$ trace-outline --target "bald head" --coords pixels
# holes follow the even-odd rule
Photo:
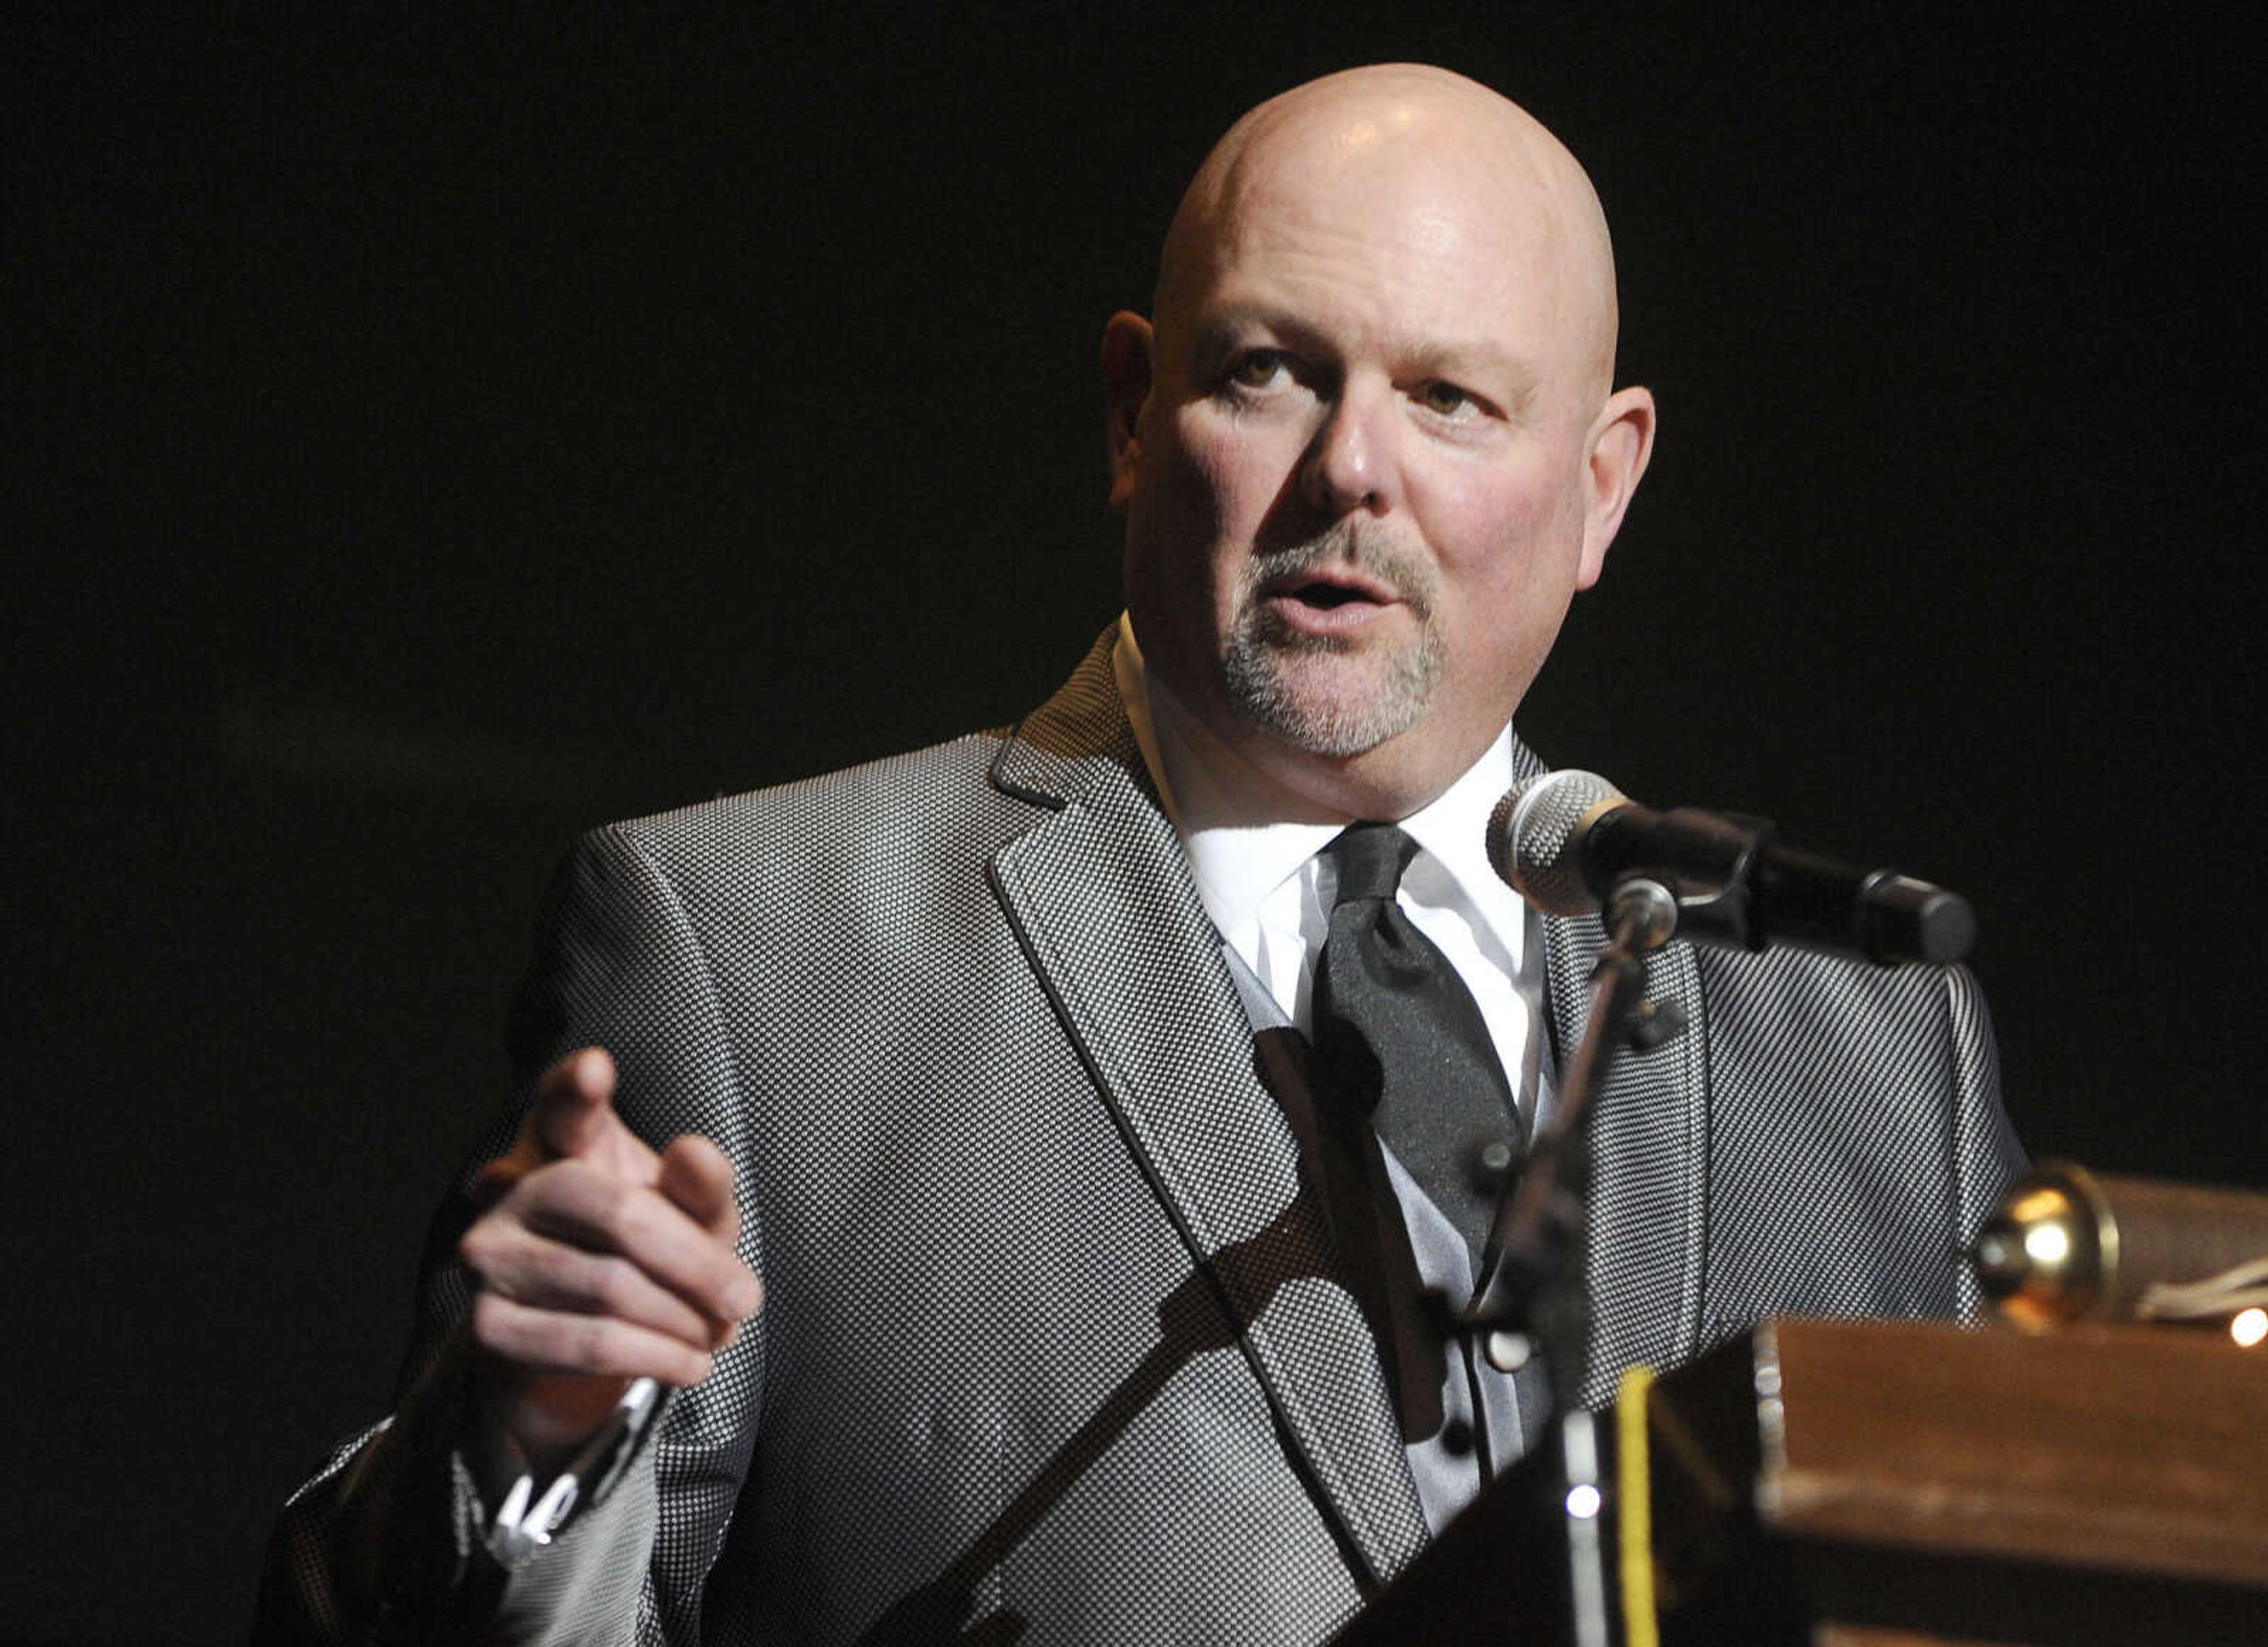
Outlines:
[[[1643,387],[1611,391],[1616,305],[1610,249],[1595,195],[1567,151],[1528,115],[1489,90],[1439,70],[1395,65],[1338,74],[1276,98],[1240,121],[1205,161],[1177,212],[1162,259],[1154,318],[1114,315],[1103,337],[1114,504],[1125,511],[1127,609],[1150,673],[1214,739],[1326,817],[1400,818],[1439,795],[1491,746],[1543,660],[1574,593],[1595,581],[1652,445],[1653,404]]]
[[[1445,70],[1420,64],[1385,64],[1349,70],[1297,87],[1255,107],[1233,126],[1203,163],[1182,200],[1164,246],[1152,313],[1161,329],[1173,329],[1226,257],[1309,190],[1387,201],[1404,215],[1404,232],[1440,240],[1444,254],[1484,248],[1502,261],[1501,276],[1552,309],[1567,365],[1586,400],[1603,398],[1611,382],[1618,319],[1612,251],[1604,215],[1587,174],[1565,146],[1527,112],[1491,89]]]

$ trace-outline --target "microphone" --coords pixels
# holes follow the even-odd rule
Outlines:
[[[1682,934],[1757,952],[1777,942],[1859,955],[1879,964],[1957,962],[1970,952],[1977,929],[1973,908],[1959,893],[1886,869],[1865,870],[1776,843],[1772,825],[1763,820],[1688,808],[1659,812],[1631,800],[1608,781],[1592,773],[1563,769],[1519,783],[1500,800],[1490,820],[1486,849],[1496,872],[1540,911],[1573,916],[1599,909],[1621,878],[1633,871],[1666,880],[1679,899]]]

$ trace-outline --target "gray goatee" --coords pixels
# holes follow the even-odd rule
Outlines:
[[[1446,649],[1432,622],[1436,575],[1430,561],[1385,539],[1358,534],[1351,522],[1342,521],[1305,543],[1255,555],[1240,580],[1235,618],[1222,658],[1224,685],[1230,702],[1252,720],[1303,751],[1339,759],[1362,754],[1407,730],[1424,710],[1438,685],[1446,663]],[[1303,660],[1352,651],[1354,643],[1343,637],[1292,632],[1259,600],[1262,586],[1300,575],[1327,564],[1351,567],[1392,588],[1419,623],[1418,635],[1377,662],[1377,678],[1359,695],[1303,689],[1299,679]]]

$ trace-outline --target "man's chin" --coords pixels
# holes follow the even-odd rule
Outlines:
[[[1378,661],[1340,651],[1304,648],[1290,655],[1270,648],[1262,668],[1251,667],[1258,659],[1231,658],[1226,672],[1230,698],[1247,719],[1266,734],[1307,754],[1345,761],[1365,754],[1409,730],[1419,719],[1432,694],[1431,671],[1379,666]]]

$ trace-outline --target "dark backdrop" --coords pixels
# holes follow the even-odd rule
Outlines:
[[[541,880],[578,827],[1006,721],[1052,687],[1116,608],[1094,360],[1105,313],[1145,304],[1155,244],[1182,180],[1229,117],[1286,83],[1370,56],[1432,57],[1509,89],[1590,165],[1619,234],[1628,375],[1660,393],[1662,445],[1618,548],[1521,718],[1533,742],[1649,798],[1758,810],[1817,847],[1897,862],[1973,894],[2016,1117],[2034,1147],[2125,1170],[2268,1184],[2251,1055],[2258,771],[2258,269],[2240,246],[2261,211],[2255,44],[2196,12],[2078,37],[2036,15],[1994,22],[1512,5],[1383,25],[1263,4],[1196,25],[1134,5],[1088,24],[1006,8],[694,26],[549,17],[445,22],[312,8],[23,8],[7,26],[5,131],[10,687],[7,1204],[11,1224],[6,1625],[25,1640],[224,1642],[240,1635],[268,1518],[331,1437],[384,1408],[423,1215],[502,1083],[498,1023]]]

